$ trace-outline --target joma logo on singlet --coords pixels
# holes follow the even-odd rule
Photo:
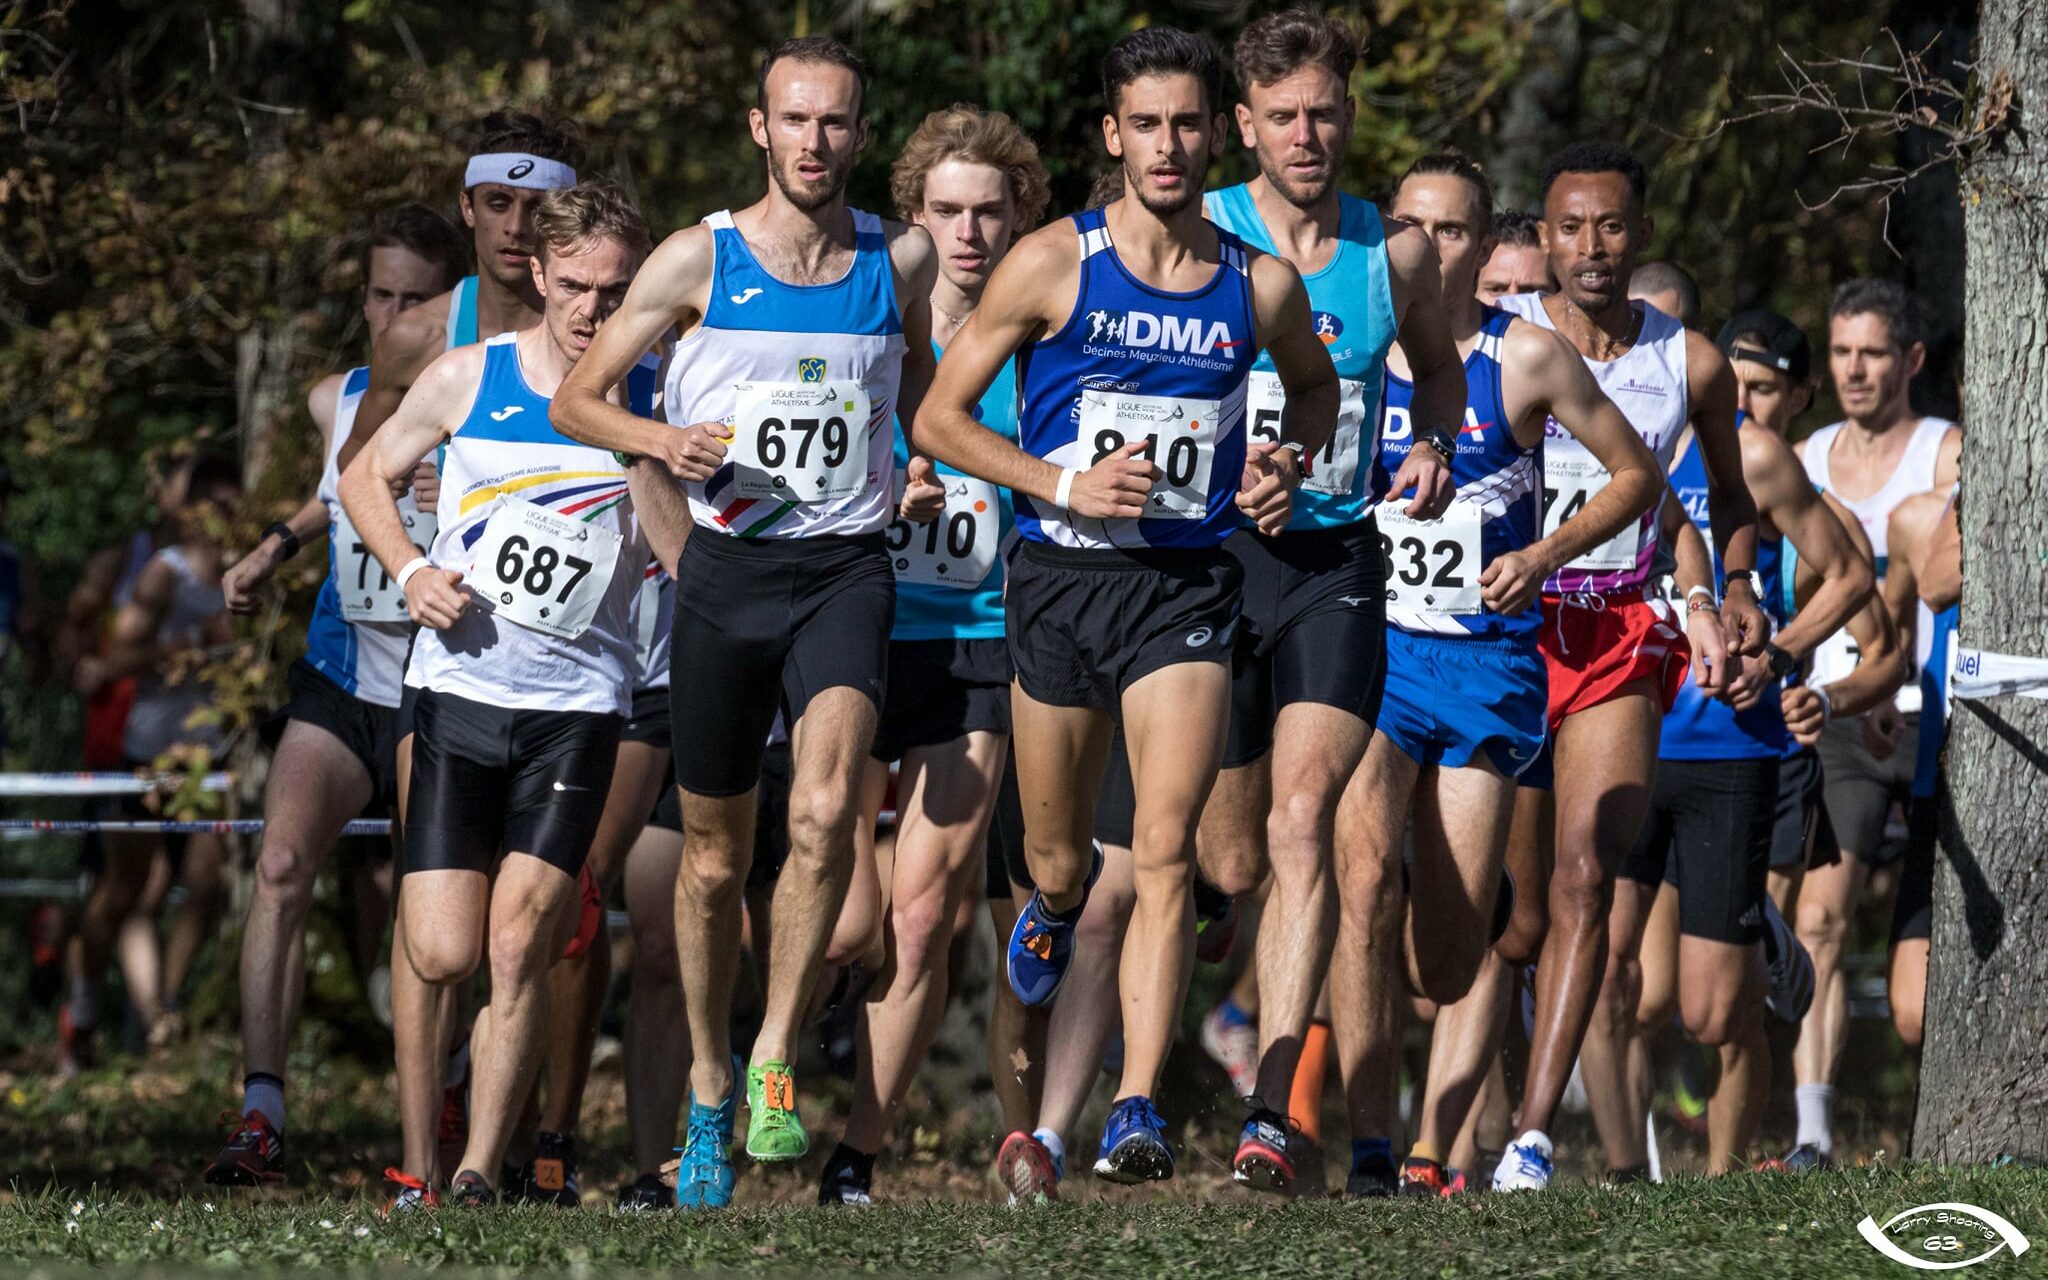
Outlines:
[[[1229,350],[1239,344],[1232,337],[1227,323],[1220,320],[1205,322],[1195,317],[1160,316],[1137,310],[1118,312],[1098,308],[1088,313],[1085,342],[1089,344],[1114,344],[1136,349],[1156,349],[1205,356],[1219,349]]]

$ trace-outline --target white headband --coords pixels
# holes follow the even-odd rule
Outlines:
[[[467,163],[463,188],[470,189],[484,182],[532,190],[557,190],[576,186],[576,170],[562,162],[519,152],[473,154]]]

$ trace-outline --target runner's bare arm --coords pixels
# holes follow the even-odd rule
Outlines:
[[[1945,433],[1938,450],[1933,488],[1945,490],[1959,479],[1961,450],[1963,433],[1960,428],[1951,428]]]
[[[670,235],[641,266],[617,311],[607,319],[552,399],[550,418],[557,431],[587,445],[655,459],[681,478],[702,482],[721,465],[730,428],[722,423],[693,423],[680,432],[667,424],[643,418],[611,400],[607,393],[672,330],[686,330],[706,308],[714,259],[712,229],[698,225]],[[685,362],[694,354],[687,348],[676,351],[671,359]]]
[[[245,614],[256,611],[259,601],[256,592],[286,560],[283,540],[275,534],[265,533],[256,545],[223,574],[221,586],[229,612]],[[334,426],[334,410],[346,376],[332,373],[316,382],[308,395],[308,409],[321,436],[323,458]],[[326,504],[315,494],[283,522],[302,546],[326,536],[329,520]]]
[[[1891,523],[1894,528],[1903,520],[1919,522],[1920,526],[1911,540],[1920,548],[1911,566],[1920,600],[1937,611],[1957,602],[1961,596],[1960,535],[1957,504],[1951,502],[1944,488],[1907,498],[1892,514]]]
[[[1715,589],[1712,557],[1705,540],[1675,496],[1666,485],[1660,486],[1661,504],[1658,514],[1661,533],[1671,547],[1674,561],[1674,580],[1687,601],[1682,619],[1691,648],[1691,670],[1694,684],[1703,695],[1725,699],[1734,696],[1737,679],[1742,673],[1742,660],[1727,653],[1717,608],[1692,609],[1690,603],[1695,588]],[[1754,702],[1762,687],[1758,681],[1749,691],[1749,702]]]
[[[1256,339],[1272,358],[1285,395],[1278,441],[1250,443],[1235,505],[1269,536],[1283,531],[1292,516],[1292,491],[1302,480],[1302,460],[1324,447],[1334,432],[1342,388],[1324,344],[1315,335],[1306,289],[1292,265],[1274,255],[1256,254],[1250,260]]]
[[[449,317],[453,302],[453,292],[398,314],[372,348],[369,384],[358,407],[349,438],[338,453],[337,465],[344,472],[401,402],[412,384],[446,347]]]
[[[973,410],[1010,356],[1026,343],[1065,323],[1078,293],[1078,244],[1070,221],[1040,229],[1020,241],[995,270],[974,313],[951,341],[911,430],[909,449],[1052,506],[1056,498],[1063,469],[1031,455],[973,419]],[[1078,475],[1071,485],[1069,511],[1094,518],[1130,518],[1140,516],[1157,468],[1137,455],[1148,446],[1143,440],[1132,442]]]
[[[1390,219],[1383,219],[1399,343],[1409,364],[1414,389],[1411,401],[1411,425],[1420,430],[1446,429],[1457,440],[1465,418],[1467,386],[1462,362],[1443,306],[1440,264],[1433,241],[1420,228]],[[1456,494],[1451,468],[1432,448],[1413,448],[1388,487],[1391,498],[1413,491],[1416,496],[1405,511],[1412,518],[1433,518],[1442,514]]]
[[[937,257],[929,234],[924,228],[891,222],[884,224],[888,230],[898,305],[906,347],[902,362],[897,399],[898,420],[913,422],[931,383],[937,363],[931,340],[930,295],[937,277]]]
[[[1820,586],[1792,619],[1771,642],[1800,659],[1845,625],[1872,595],[1876,581],[1872,565],[1857,553],[1846,532],[1812,484],[1791,448],[1773,431],[1754,430],[1739,433],[1746,483],[1761,518],[1767,518],[1797,551],[1800,562],[1820,576]]]
[[[177,587],[175,573],[161,557],[150,559],[138,576],[128,598],[117,612],[105,648],[104,679],[120,679],[154,669],[170,654],[171,648],[157,643],[157,634],[172,605]]]
[[[365,546],[394,580],[418,554],[404,528],[391,485],[410,473],[420,459],[450,437],[475,397],[483,369],[483,348],[473,346],[451,350],[432,362],[356,460],[342,474],[338,488],[343,505]],[[452,626],[468,604],[467,596],[457,588],[462,573],[431,566],[414,574],[403,586],[413,621],[440,629]]]
[[[1858,649],[1858,663],[1848,675],[1824,687],[1828,705],[1836,719],[1892,705],[1890,700],[1909,674],[1906,652],[1890,617],[1883,592],[1873,592],[1846,626]],[[1824,714],[1822,704],[1811,688],[1801,685],[1786,690],[1780,697],[1789,728],[1803,745],[1812,745],[1818,738]],[[1841,526],[1855,556],[1870,562],[1873,550],[1858,521],[1830,496],[1823,495],[1823,504]],[[1802,557],[1797,567],[1794,587],[1796,600],[1810,600],[1819,585],[1818,577]]]
[[[687,497],[678,483],[665,469],[644,458],[634,458],[626,467],[627,482],[635,513],[655,558],[672,578],[676,575],[680,553],[693,528]]]
[[[1718,348],[1704,335],[1687,330],[1687,382],[1690,418],[1707,476],[1710,523],[1724,578],[1751,573],[1756,565],[1757,514],[1745,483],[1736,425],[1737,391],[1733,370]],[[1729,650],[1744,655],[1758,653],[1769,636],[1769,623],[1745,578],[1734,578],[1732,588],[1722,591],[1722,614]]]

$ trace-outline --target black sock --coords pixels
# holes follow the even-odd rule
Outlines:
[[[1212,919],[1218,917],[1228,908],[1231,898],[1199,875],[1194,878],[1192,890],[1194,904],[1198,915]]]
[[[841,1180],[856,1182],[864,1190],[871,1184],[876,1155],[857,1151],[843,1143],[837,1145],[826,1165],[828,1175],[841,1174]]]

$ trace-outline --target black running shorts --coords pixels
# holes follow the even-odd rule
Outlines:
[[[1095,708],[1119,715],[1121,695],[1145,675],[1184,662],[1230,662],[1244,576],[1237,560],[1221,548],[1139,549],[1076,549],[1023,540],[1009,563],[1006,591],[1007,636],[1018,683],[1028,696],[1052,706]]]
[[[1029,891],[1034,887],[1024,852],[1024,836],[1021,803],[1013,760],[1006,761],[989,827],[985,850],[986,896],[990,899],[1011,900],[1013,886]]]
[[[1890,936],[1892,947],[1906,940],[1930,940],[1931,934],[1935,861],[1939,837],[1940,798],[1915,796],[1912,800],[1909,815],[1909,837],[1902,860]]]
[[[424,689],[417,698],[410,795],[403,854],[403,871],[466,870],[488,873],[506,853],[521,852],[537,857],[575,879],[580,871],[602,815],[616,760],[622,718],[614,714],[500,708]]]
[[[1776,803],[1780,761],[1776,758],[1705,761],[1659,760],[1649,812],[1635,845],[1619,867],[1619,874],[1652,888],[1669,879],[1678,889],[1681,934],[1741,946],[1761,941],[1763,904]]]
[[[622,727],[621,741],[644,743],[662,750],[672,750],[672,738],[670,710],[670,690],[666,687],[653,688],[637,688],[633,691],[631,710]]]
[[[894,620],[895,583],[882,535],[743,540],[700,530],[688,540],[678,568],[671,659],[671,722],[682,729],[674,746],[676,782],[696,795],[737,796],[754,788],[761,776],[762,751],[779,708],[794,731],[812,698],[828,688],[851,687],[882,707],[889,635]]]
[[[951,742],[977,731],[1010,733],[1010,688],[1013,675],[1007,642],[1001,638],[984,639],[893,640],[888,647],[887,694],[872,755],[882,761],[899,761],[907,750]]]
[[[1841,849],[1870,867],[1881,866],[1898,856],[1903,847],[1884,837],[1893,804],[1907,805],[1916,762],[1919,715],[1905,716],[1905,728],[1897,748],[1887,760],[1876,760],[1863,745],[1863,716],[1829,721],[1823,728],[1818,752],[1825,774],[1825,802]]]
[[[1769,868],[1785,874],[1839,862],[1840,854],[1824,801],[1825,776],[1816,750],[1804,749],[1782,759]]]
[[[1133,842],[1135,803],[1134,781],[1124,732],[1118,727],[1113,736],[1098,796],[1093,828],[1096,841],[1103,846],[1130,847]]]
[[[360,762],[373,783],[373,799],[366,813],[389,813],[396,797],[396,754],[398,710],[362,700],[349,693],[301,658],[288,668],[289,699],[282,712],[283,719],[319,727],[340,741]]]
[[[1371,518],[1342,528],[1291,530],[1270,538],[1247,529],[1232,535],[1225,545],[1242,567],[1244,584],[1229,732],[1222,765],[1232,769],[1256,761],[1272,749],[1274,721],[1283,707],[1300,701],[1328,705],[1358,716],[1369,731],[1377,718],[1385,681],[1385,570],[1375,521]]]

